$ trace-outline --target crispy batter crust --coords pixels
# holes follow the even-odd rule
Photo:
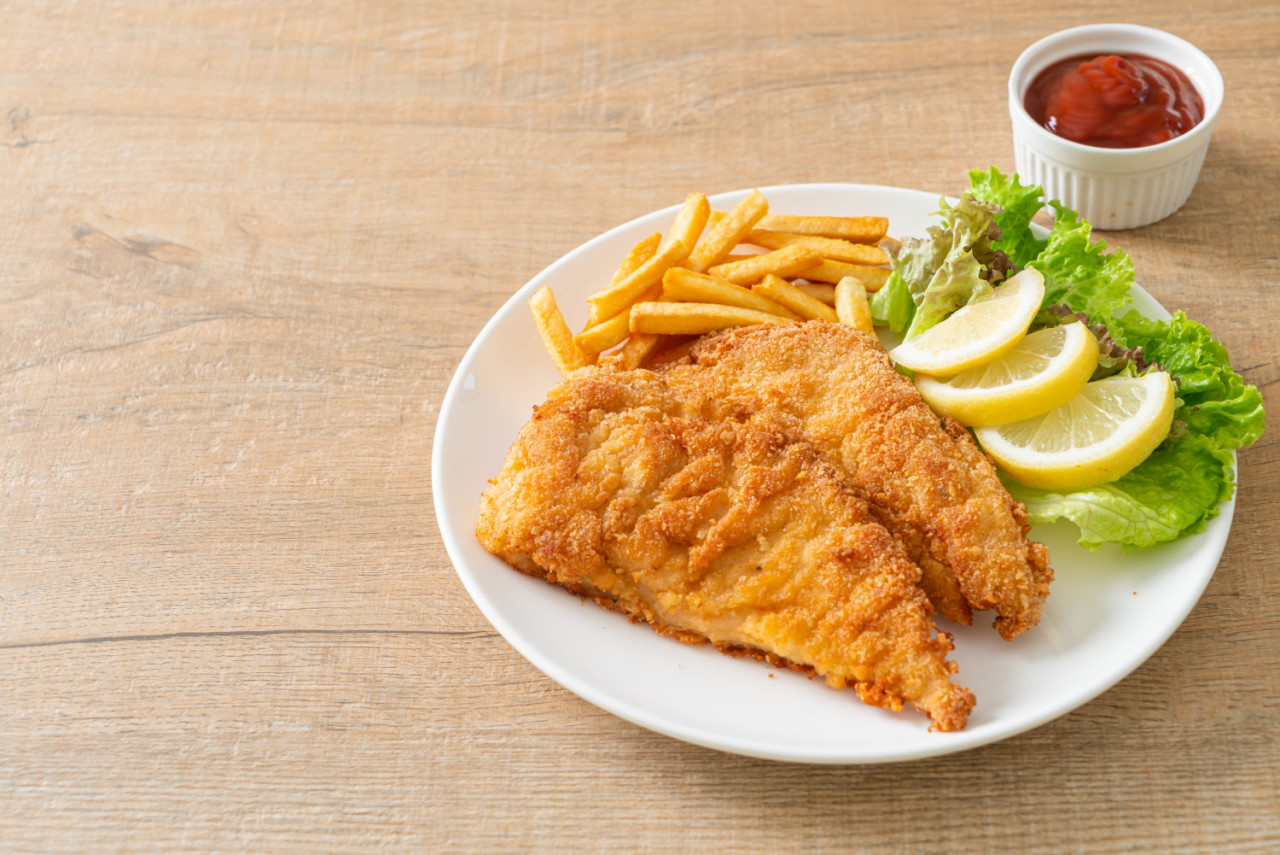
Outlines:
[[[697,344],[686,359],[664,368],[664,380],[707,418],[748,420],[766,414],[807,438],[843,470],[875,509],[878,519],[901,539],[923,572],[922,585],[939,612],[953,621],[970,624],[972,610],[996,610],[995,628],[1007,640],[1037,624],[1053,576],[1045,546],[1027,540],[1026,507],[1012,499],[999,480],[992,463],[957,421],[939,418],[923,400],[911,382],[896,372],[878,341],[845,325],[812,322],[801,325],[746,326],[708,337]]]
[[[952,681],[951,636],[934,631],[930,604],[919,587],[920,571],[843,474],[813,445],[765,413],[748,421],[700,418],[653,372],[588,368],[577,372],[536,409],[483,497],[477,535],[485,547],[521,571],[538,576],[684,641],[707,641],[724,651],[819,675],[835,688],[852,685],[865,702],[897,711],[905,701],[929,714],[937,730],[961,729],[975,700],[970,692]]]

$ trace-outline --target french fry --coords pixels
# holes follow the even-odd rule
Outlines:
[[[756,229],[747,234],[745,241],[751,244],[773,250],[781,249],[788,246],[801,246],[809,248],[832,260],[874,265],[888,264],[889,260],[887,253],[881,247],[860,243],[855,243],[841,239],[810,235],[805,235]]]
[[[529,304],[540,336],[555,366],[562,376],[566,377],[576,369],[584,367],[588,364],[587,358],[574,342],[572,334],[554,299],[554,295],[549,287],[543,285],[532,297]]]
[[[630,334],[629,323],[629,307],[604,321],[590,327],[574,337],[574,341],[585,354],[598,354],[610,349],[626,340]],[[636,302],[659,299],[663,292],[661,283],[653,286],[639,298]]]
[[[739,285],[746,285],[759,281],[767,275],[772,274],[780,277],[797,276],[823,262],[823,257],[813,250],[804,247],[790,246],[778,250],[711,267],[707,272]]]
[[[652,358],[672,337],[666,335],[633,332],[622,347],[609,357],[616,365],[624,369],[634,369],[646,366]],[[662,291],[660,284],[655,298],[644,302],[666,302],[670,299]],[[630,308],[627,313],[629,328],[629,322]]]
[[[802,282],[792,282],[793,286],[812,297],[830,306],[835,306],[835,286],[827,283]]]
[[[588,354],[598,354],[624,341],[629,334],[628,323],[625,311],[616,314],[608,320],[593,324],[589,316],[587,328],[575,338],[575,342]],[[614,287],[652,257],[662,242],[662,233],[654,233],[638,243],[631,249],[611,278],[608,287]],[[654,299],[660,292],[659,286],[637,299]]]
[[[687,196],[685,202],[675,217],[665,240],[667,244],[678,241],[691,248],[695,246],[705,227],[711,212],[710,206],[705,194],[695,193]]]
[[[720,262],[768,212],[768,202],[758,190],[753,190],[731,211],[708,230],[683,263],[684,267],[702,273]]]
[[[662,293],[667,297],[677,301],[717,303],[766,312],[794,320],[801,320],[800,316],[780,304],[740,286],[707,274],[696,273],[682,268],[672,268],[663,276]]]
[[[608,287],[612,287],[620,282],[653,256],[657,250],[662,240],[662,233],[654,233],[635,245],[630,251],[611,278]]]
[[[753,292],[763,295],[785,306],[805,318],[813,320],[838,321],[837,314],[833,308],[800,290],[788,282],[774,275],[767,275],[762,282],[752,288]]]
[[[773,231],[844,239],[856,243],[876,243],[886,236],[889,221],[883,217],[851,217],[799,216],[770,214],[759,221],[758,228]]]
[[[636,244],[629,252],[615,272],[604,290],[615,287],[654,255],[662,241],[662,233],[654,233]],[[589,317],[583,333],[604,323],[603,319],[593,321],[592,314],[589,308]],[[596,331],[598,336],[604,331]]]
[[[588,327],[593,326],[627,309],[655,284],[660,282],[665,271],[686,257],[690,251],[682,241],[676,240],[659,251],[618,282],[588,297]]]
[[[835,310],[840,322],[854,327],[869,334],[874,334],[874,327],[865,288],[861,281],[853,277],[845,277],[835,287]]]
[[[735,262],[758,257],[760,255],[764,254],[764,250],[760,252],[735,252],[728,255],[723,259],[722,264]],[[738,248],[742,248],[741,244]]]
[[[618,351],[617,360],[621,368],[630,369],[641,368],[658,347],[663,339],[663,335],[644,333],[633,333],[622,348]]]
[[[793,323],[777,315],[752,309],[709,303],[669,302],[645,302],[635,304],[630,315],[632,333],[698,335],[735,326],[759,323]]]
[[[598,354],[610,349],[626,340],[630,333],[629,326],[629,309],[621,312],[605,321],[588,328],[574,337],[574,343],[585,353],[591,353]]]
[[[881,288],[891,273],[890,269],[848,263],[826,259],[822,263],[803,272],[802,276],[807,280],[835,284],[845,277],[852,276],[860,280],[868,292],[874,292]]]
[[[699,335],[732,326],[759,323],[793,323],[813,319],[845,322],[870,330],[867,292],[879,289],[889,277],[887,248],[892,249],[886,218],[770,215],[768,200],[754,189],[729,211],[712,210],[705,194],[689,193],[665,234],[655,233],[636,244],[622,261],[605,287],[588,297],[588,324],[577,336],[571,335],[549,289],[542,287],[530,302],[540,336],[562,376],[593,362],[631,368],[679,358]]]

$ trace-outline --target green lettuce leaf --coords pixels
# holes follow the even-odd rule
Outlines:
[[[1112,321],[1109,328],[1128,347],[1141,348],[1146,359],[1161,364],[1178,382],[1177,394],[1182,404],[1177,416],[1190,432],[1204,436],[1222,450],[1232,450],[1251,445],[1263,433],[1265,414],[1262,397],[1256,387],[1244,383],[1243,378],[1232,369],[1227,350],[1206,327],[1178,311],[1170,321],[1154,321],[1132,311]]]
[[[1111,316],[1127,306],[1131,288],[1136,280],[1132,259],[1122,249],[1107,253],[1105,241],[1091,241],[1091,226],[1075,212],[1051,201],[1056,216],[1044,249],[1028,266],[1036,267],[1045,277],[1045,291],[1044,305],[1065,304],[1075,311],[1083,312],[1095,318]]]
[[[1066,494],[1029,488],[1006,478],[1005,482],[1012,496],[1026,505],[1031,524],[1044,524],[1065,518],[1080,528],[1079,544],[1092,549],[1106,543],[1119,543],[1127,550],[1173,540],[1200,530],[1219,513],[1219,504],[1232,496],[1234,481],[1230,458],[1203,437],[1187,433],[1156,450],[1145,462],[1115,482]]]
[[[888,246],[894,271],[902,278],[912,296],[922,294],[935,273],[945,260],[952,247],[951,233],[939,226],[930,226],[926,231],[926,237],[921,238],[911,237],[903,238],[899,244]]]
[[[993,225],[998,206],[964,196],[953,206],[942,198],[937,214],[944,219],[944,227],[931,226],[923,238],[907,238],[889,249],[893,270],[912,300],[912,308],[904,305],[901,285],[880,300],[879,313],[884,322],[908,315],[905,338],[910,339],[931,328],[959,308],[990,292],[993,280],[998,281],[1007,268],[1007,257],[992,245],[1000,233]],[[877,319],[877,306],[872,304],[873,320]]]
[[[1097,320],[1110,316],[1125,308],[1135,278],[1132,260],[1122,249],[1108,253],[1106,242],[1091,240],[1092,227],[1075,212],[1055,201],[1045,202],[1040,186],[1019,184],[1017,175],[1005,176],[993,166],[986,171],[970,172],[971,194],[978,199],[1001,207],[994,221],[1002,236],[993,245],[1005,253],[1017,268],[1033,266],[1044,275],[1046,292],[1042,305],[1066,304],[1073,311],[1086,313]],[[1032,218],[1047,204],[1054,212],[1054,221],[1046,239],[1037,237],[1032,228]]]
[[[1002,234],[997,243],[1017,268],[1024,267],[1041,253],[1047,241],[1035,235],[1030,227],[1033,219],[1045,206],[1043,189],[1036,185],[1021,185],[1015,176],[1006,176],[993,166],[986,171],[976,170],[970,172],[971,192],[975,198],[999,205],[1001,209],[995,218],[995,224]]]
[[[1066,518],[1081,529],[1080,543],[1090,549],[1108,541],[1128,549],[1142,547],[1196,533],[1219,513],[1218,506],[1234,494],[1233,452],[1256,441],[1263,433],[1265,416],[1261,394],[1231,368],[1226,348],[1205,327],[1178,311],[1169,321],[1150,320],[1132,310],[1120,318],[1111,318],[1108,329],[1123,346],[1140,349],[1145,359],[1159,364],[1176,380],[1179,403],[1170,437],[1137,467],[1115,482],[1069,493],[1036,490],[1006,480],[1012,495],[1027,505],[1029,520],[1034,524]]]
[[[915,304],[905,280],[897,272],[893,272],[879,290],[869,296],[869,305],[874,325],[887,326],[896,334],[901,335],[909,325],[915,312]]]
[[[1047,325],[1080,312],[1126,374],[1157,366],[1169,372],[1177,384],[1178,408],[1169,438],[1141,464],[1114,483],[1066,493],[1032,489],[1008,480],[1009,491],[1026,505],[1033,525],[1067,518],[1081,529],[1080,543],[1091,548],[1110,541],[1131,549],[1171,540],[1202,530],[1234,492],[1233,452],[1254,443],[1263,433],[1265,413],[1261,394],[1232,369],[1226,348],[1203,326],[1180,312],[1168,321],[1149,320],[1128,307],[1135,276],[1132,261],[1124,251],[1107,252],[1106,244],[1092,239],[1090,225],[1071,210],[1054,201],[1047,202],[1055,217],[1046,238],[1036,236],[1031,221],[1044,206],[1042,188],[1020,184],[1016,175],[1006,176],[994,168],[969,173],[973,197],[1001,207],[994,220],[1001,235],[994,243],[1017,267],[1035,266],[1045,277],[1046,295],[1038,322]]]
[[[904,338],[910,340],[936,325],[958,309],[991,292],[992,285],[981,277],[982,266],[971,250],[959,249],[948,254],[942,265],[937,269],[925,288],[917,295],[913,293],[916,309],[911,323]]]

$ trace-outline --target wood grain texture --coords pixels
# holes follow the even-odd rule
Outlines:
[[[457,580],[436,530],[430,496],[430,441],[444,388],[471,339],[511,292],[569,249],[619,223],[701,192],[807,181],[849,181],[957,192],[969,167],[1013,167],[1003,89],[1008,66],[1027,43],[1064,26],[1115,19],[1115,4],[856,4],[483,2],[0,3],[0,532],[0,851],[875,851],[1264,852],[1280,850],[1280,697],[1275,684],[1280,653],[1280,452],[1272,433],[1242,455],[1235,525],[1218,573],[1182,629],[1129,679],[1078,711],[1018,738],[943,760],[851,769],[783,765],[723,755],[653,735],[594,708],[543,677],[492,630]],[[1280,19],[1272,2],[1134,2],[1123,17],[1187,36],[1217,60],[1229,97],[1196,193],[1177,215],[1153,227],[1105,236],[1131,253],[1150,292],[1212,326],[1276,412],[1280,315]]]

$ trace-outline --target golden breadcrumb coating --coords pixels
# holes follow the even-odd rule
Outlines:
[[[1037,624],[1053,575],[1044,545],[1028,541],[1025,506],[1011,498],[997,477],[994,466],[959,423],[934,414],[909,380],[896,372],[877,339],[840,324],[811,322],[804,324],[742,327],[707,337],[694,346],[687,357],[662,369],[665,382],[700,414],[713,419],[749,419],[765,412],[811,442],[841,469],[875,509],[878,519],[905,544],[909,555],[923,568],[923,587],[940,614],[968,625],[973,610],[996,610],[995,628],[1007,640]]]
[[[919,586],[920,570],[897,539],[882,526],[843,471],[810,442],[766,411],[743,420],[700,417],[656,373],[592,367],[580,370],[554,390],[521,431],[502,468],[483,495],[477,535],[485,547],[521,571],[542,578],[688,642],[709,642],[727,653],[752,656],[822,676],[833,687],[853,686],[864,702],[897,711],[907,702],[931,716],[933,730],[961,729],[974,703],[972,692],[952,682],[951,637],[932,626],[930,604]]]

